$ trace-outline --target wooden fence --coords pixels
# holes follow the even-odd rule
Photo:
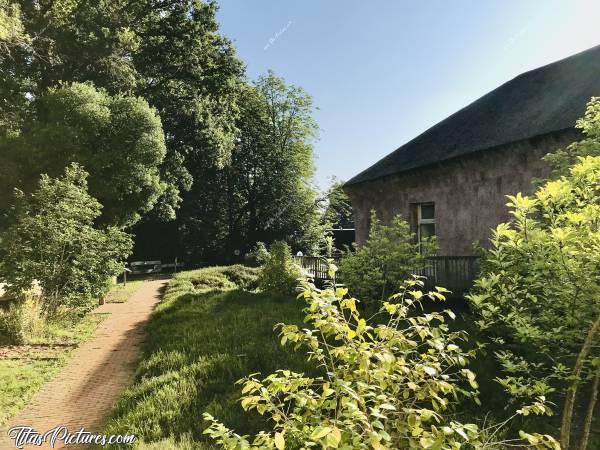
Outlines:
[[[479,257],[473,256],[436,256],[427,258],[426,263],[424,268],[411,271],[414,274],[425,277],[425,287],[430,290],[435,286],[441,286],[450,290],[456,295],[462,295],[471,288],[479,270]],[[315,280],[321,282],[329,279],[328,272],[328,263],[326,259],[321,257],[307,256],[294,256],[295,262],[311,275]],[[385,270],[391,273],[401,270],[401,266],[390,265]],[[343,273],[339,270],[336,275],[336,282],[343,283]],[[334,264],[339,264],[339,260],[334,260]]]

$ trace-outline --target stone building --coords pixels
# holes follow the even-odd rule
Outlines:
[[[368,235],[370,210],[374,209],[381,220],[387,222],[398,212],[407,219],[418,236],[437,235],[441,255],[455,256],[472,255],[475,241],[485,245],[489,240],[490,230],[508,219],[506,194],[532,193],[532,179],[547,176],[549,169],[541,159],[547,153],[566,146],[580,137],[574,127],[576,120],[582,116],[591,97],[600,95],[600,45],[583,52],[518,76],[447,118],[399,148],[347,182],[345,189],[351,199],[354,211],[357,243],[363,243]]]

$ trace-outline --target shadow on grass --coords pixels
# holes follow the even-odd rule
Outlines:
[[[243,434],[254,433],[266,427],[262,416],[244,412],[239,404],[240,386],[235,384],[237,380],[252,373],[260,372],[264,375],[284,368],[306,373],[315,371],[307,363],[305,354],[281,347],[274,325],[281,322],[301,324],[304,315],[301,310],[302,303],[293,299],[279,299],[241,290],[189,292],[189,286],[173,283],[166,293],[163,301],[157,308],[147,328],[147,336],[133,385],[127,390],[118,405],[114,417],[108,425],[107,433],[133,433],[146,442],[155,442],[170,436],[179,437],[190,434],[197,448],[210,448],[202,433],[205,427],[201,414],[208,412]]]

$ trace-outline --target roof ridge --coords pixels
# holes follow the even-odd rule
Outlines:
[[[600,44],[572,55],[519,74],[433,125],[350,179],[345,185],[352,185],[470,153],[506,144],[538,135],[572,127],[585,110],[585,105],[593,95],[600,95]],[[502,128],[508,131],[503,135],[497,129]]]

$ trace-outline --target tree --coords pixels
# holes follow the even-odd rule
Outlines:
[[[90,307],[98,298],[105,294],[110,284],[110,278],[123,271],[123,261],[131,250],[132,244],[130,237],[115,227],[95,228],[94,222],[101,214],[101,205],[87,193],[87,174],[79,165],[73,164],[66,168],[63,177],[55,179],[43,174],[36,190],[32,194],[17,193],[14,223],[0,235],[0,278],[9,283],[8,290],[16,294],[30,288],[35,279],[42,288],[44,305],[47,312],[52,314],[62,305]]]
[[[260,77],[255,84],[244,89],[240,100],[241,114],[238,124],[240,136],[229,163],[222,168],[203,165],[199,176],[205,183],[196,185],[185,198],[181,216],[183,229],[191,246],[200,249],[215,258],[231,257],[236,249],[243,255],[256,241],[269,243],[278,240],[285,240],[297,249],[310,250],[322,236],[316,204],[316,192],[311,182],[314,171],[312,140],[316,136],[317,127],[312,117],[312,99],[300,88],[286,85],[284,81],[270,72],[266,76]]]
[[[21,12],[18,4],[9,0],[0,0],[0,61],[7,57],[10,57],[10,52],[14,47],[28,43],[30,40],[26,34],[21,19]]]
[[[0,105],[0,114],[9,114],[20,119],[27,116],[32,101],[63,82],[93,82],[97,87],[106,89],[109,95],[122,94],[141,97],[158,110],[164,127],[167,153],[161,168],[161,177],[167,183],[155,208],[156,216],[162,219],[172,219],[181,201],[181,191],[190,189],[192,176],[202,183],[195,171],[199,167],[225,164],[235,138],[236,98],[243,69],[230,42],[219,34],[215,15],[217,8],[215,1],[186,0],[100,0],[92,2],[81,0],[20,0],[21,18],[26,33],[35,37],[30,45],[16,48],[11,58],[0,61],[0,71],[11,75],[0,79],[0,96],[11,101]]]
[[[354,228],[354,223],[352,206],[349,198],[343,189],[344,182],[334,177],[326,194],[326,203],[327,205],[324,214],[324,221],[332,228]]]
[[[103,90],[96,89],[90,84],[76,83],[52,89],[33,104],[37,110],[23,125],[20,134],[10,134],[0,141],[0,155],[3,161],[0,172],[0,208],[6,210],[12,189],[16,187],[26,192],[32,192],[41,172],[53,177],[58,176],[70,162],[80,163],[89,173],[89,191],[103,206],[102,222],[122,227],[130,226],[151,210],[169,185],[160,175],[160,168],[166,153],[162,125],[157,113],[144,99],[119,95],[110,96]]]
[[[402,281],[413,273],[417,273],[423,268],[426,257],[432,255],[436,250],[435,240],[431,239],[418,243],[407,222],[399,215],[395,216],[389,225],[383,225],[372,210],[369,236],[365,244],[345,253],[340,263],[340,271],[344,284],[348,286],[351,293],[369,303],[379,300],[383,301],[391,292],[395,291]]]
[[[449,311],[419,315],[417,311],[422,299],[443,300],[442,288],[426,294],[421,291],[422,284],[417,278],[400,285],[400,292],[383,304],[380,314],[387,317],[377,325],[370,326],[357,309],[357,299],[349,297],[345,288],[319,290],[306,282],[302,297],[306,302],[306,326],[301,329],[295,325],[279,324],[282,345],[306,349],[310,360],[324,369],[325,376],[311,377],[288,370],[280,370],[261,380],[252,375],[243,380],[241,405],[246,410],[254,410],[267,417],[272,429],[261,432],[253,438],[238,435],[207,413],[203,416],[210,424],[205,432],[224,449],[302,449],[311,448],[334,449],[457,449],[461,448],[500,449],[506,444],[539,449],[560,447],[552,437],[521,432],[521,438],[503,441],[497,437],[507,422],[483,428],[474,423],[461,423],[454,413],[457,403],[462,399],[478,400],[476,375],[467,367],[472,354],[460,349],[467,333],[450,331],[446,321],[455,316]],[[542,399],[520,409],[515,415],[548,414],[548,410]]]
[[[482,274],[469,298],[479,317],[478,324],[503,347],[497,354],[506,374],[499,380],[508,392],[522,397],[544,395],[563,401],[560,435],[562,449],[587,448],[597,398],[600,362],[596,347],[600,339],[600,286],[598,275],[600,264],[600,156],[579,156],[578,161],[564,177],[544,183],[533,196],[509,196],[512,222],[499,225],[494,232]],[[583,386],[589,386],[591,395],[587,395],[587,410],[577,409],[577,395]],[[573,444],[575,429],[583,429],[577,447]]]

